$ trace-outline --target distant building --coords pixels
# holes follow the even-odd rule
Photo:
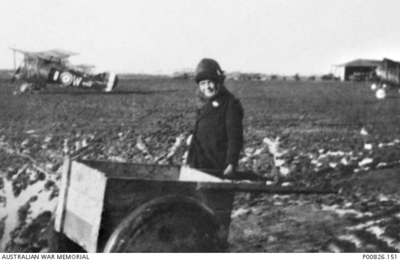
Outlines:
[[[225,73],[226,77],[226,79],[231,79],[237,81],[263,81],[267,80],[267,76],[265,74],[257,73],[251,73],[233,72],[228,72],[230,73]]]
[[[226,79],[231,79],[236,81],[239,80],[241,73],[239,72],[228,72],[230,73],[225,73],[226,77]]]
[[[190,69],[184,69],[186,70],[177,71],[172,74],[172,77],[175,79],[184,79],[182,80],[194,79],[194,71]]]
[[[382,64],[383,60],[372,60],[362,59],[359,59],[343,64],[336,66],[337,70],[336,74],[340,79],[342,81],[363,81],[368,80],[371,76],[375,74],[375,69]]]

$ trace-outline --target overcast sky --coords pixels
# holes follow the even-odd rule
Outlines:
[[[176,70],[194,68],[200,59],[207,57],[216,59],[225,71],[234,71],[285,74],[290,75],[298,73],[302,75],[329,73],[332,65],[360,58],[381,59],[385,57],[400,61],[400,1],[395,0],[205,0],[33,0],[1,0],[0,5],[0,68],[13,68],[13,55],[8,46],[33,51],[40,51],[57,48],[76,52],[80,55],[71,58],[71,62],[93,64],[100,70],[108,69],[118,72],[153,73],[171,73]]]

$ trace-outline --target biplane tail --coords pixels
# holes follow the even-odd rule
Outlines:
[[[116,86],[118,82],[118,78],[116,74],[112,72],[108,73],[108,76],[107,85],[104,91],[107,92],[111,92]]]

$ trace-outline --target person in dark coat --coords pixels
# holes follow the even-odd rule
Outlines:
[[[197,110],[195,126],[189,148],[187,163],[190,167],[210,173],[228,175],[233,174],[238,165],[239,155],[243,145],[243,127],[242,123],[244,112],[240,101],[225,88],[224,81],[225,77],[219,65],[215,60],[206,58],[201,60],[196,69],[195,74],[195,81],[199,87],[197,91]]]

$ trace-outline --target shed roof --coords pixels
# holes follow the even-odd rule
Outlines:
[[[346,67],[374,67],[379,65],[383,63],[382,62],[381,60],[372,60],[362,59],[358,59],[347,63],[339,65],[339,66]]]

